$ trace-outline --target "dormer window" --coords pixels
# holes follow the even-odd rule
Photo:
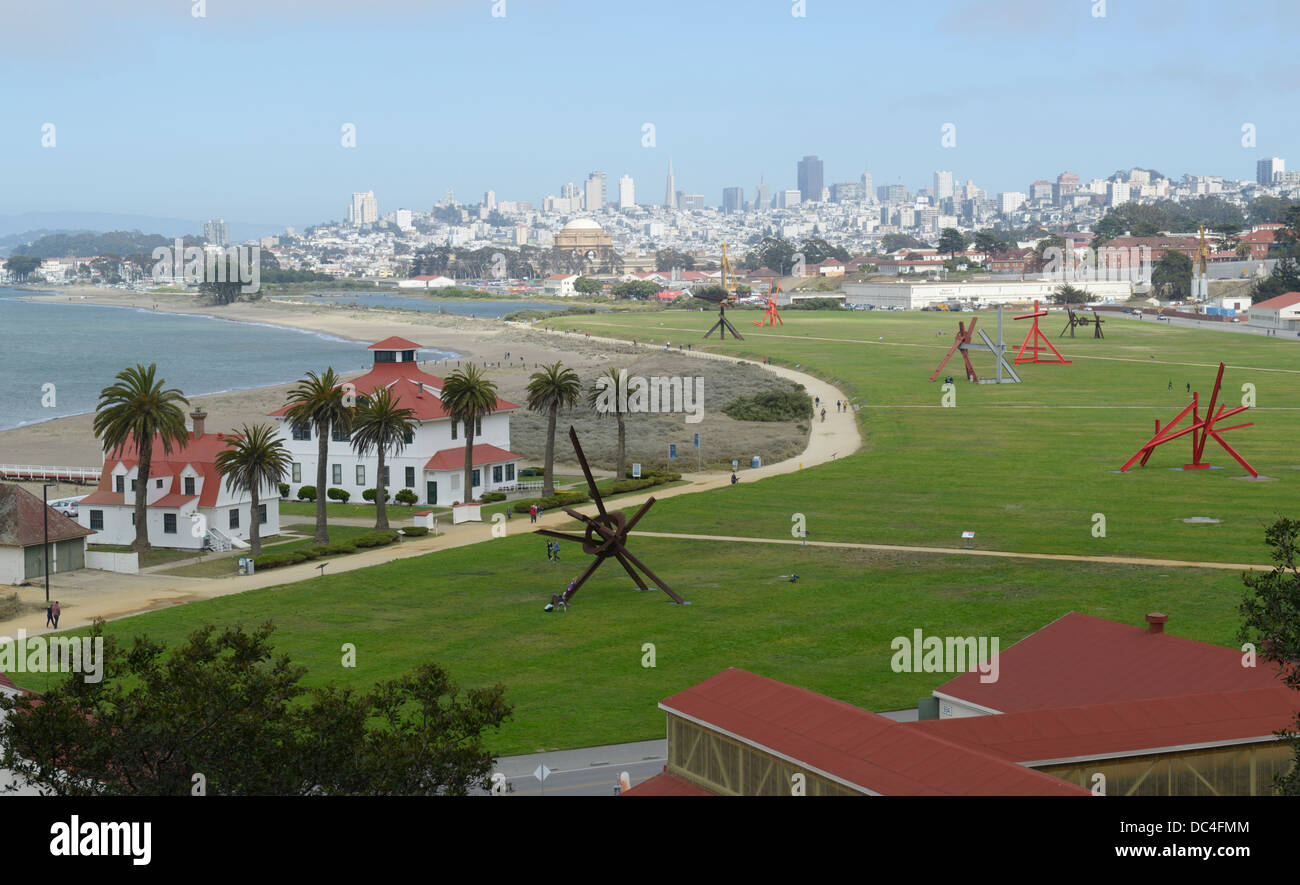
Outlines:
[[[184,477],[184,494],[188,496],[192,496],[196,494],[195,489],[195,478],[187,476],[188,477]]]

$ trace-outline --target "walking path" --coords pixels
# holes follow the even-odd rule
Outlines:
[[[174,605],[307,580],[319,576],[322,560],[263,571],[251,576],[200,578],[151,573],[131,576],[88,569],[51,576],[51,599],[59,600],[63,614],[59,628],[64,630],[87,626],[96,618],[111,620]],[[826,421],[813,420],[807,446],[797,457],[756,468],[741,467],[740,477],[746,482],[796,471],[852,454],[863,445],[854,413],[837,413],[828,407]],[[340,557],[325,558],[325,574],[349,572],[397,560],[492,540],[491,523],[466,523],[456,526],[440,522],[438,537],[403,538],[399,546],[378,548]],[[730,485],[730,472],[682,473],[685,485],[620,496],[615,503],[618,508],[636,507],[652,496],[659,500]],[[22,628],[30,637],[46,633],[43,587],[18,588],[19,600],[33,607],[0,623],[0,637],[13,636]],[[831,384],[796,371],[723,355],[681,351],[703,358],[729,360],[759,366],[804,386],[809,394],[832,406],[835,400],[847,401],[846,395]],[[557,528],[572,519],[557,508],[542,515],[535,527]],[[574,508],[591,516],[597,512],[593,503]],[[596,340],[628,346],[627,340],[602,338]],[[342,519],[337,524],[351,524],[351,519]],[[663,349],[648,345],[639,345],[650,350]],[[506,522],[507,531],[516,523]]]

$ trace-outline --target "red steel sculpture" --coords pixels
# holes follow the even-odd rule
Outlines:
[[[1039,309],[1039,300],[1034,300],[1034,313],[1016,316],[1014,320],[1032,319],[1032,325],[1013,362],[1017,364],[1024,362],[1039,364],[1073,364],[1061,355],[1042,332],[1039,327],[1039,318],[1047,316],[1049,312]],[[1047,359],[1040,354],[1049,351],[1054,355],[1056,359]],[[1031,355],[1025,356],[1027,349]]]
[[[1209,406],[1203,418],[1200,413],[1198,392],[1193,393],[1192,402],[1178,413],[1176,417],[1162,428],[1159,418],[1155,420],[1155,435],[1134,454],[1121,468],[1121,472],[1126,472],[1136,463],[1144,467],[1155,448],[1188,434],[1192,436],[1192,462],[1182,466],[1184,470],[1207,469],[1211,466],[1202,459],[1207,441],[1212,438],[1238,462],[1253,477],[1259,477],[1257,471],[1222,438],[1221,433],[1253,426],[1253,422],[1224,427],[1219,426],[1218,422],[1251,408],[1246,405],[1230,408],[1217,404],[1225,366],[1221,361]],[[1174,429],[1190,414],[1192,421],[1191,425],[1178,430]]]
[[[569,436],[599,514],[592,518],[567,506],[562,507],[565,513],[586,525],[585,535],[575,535],[546,529],[536,530],[536,534],[579,543],[585,553],[596,557],[592,563],[564,594],[561,600],[566,606],[582,585],[608,557],[616,559],[641,590],[648,590],[646,585],[637,572],[637,568],[679,605],[685,601],[626,548],[627,535],[656,501],[652,496],[628,519],[622,512],[608,512],[595,482],[580,444],[575,429],[571,426]]]
[[[777,281],[766,302],[764,317],[758,321],[751,321],[757,326],[761,327],[765,325],[774,326],[779,323],[783,325],[777,305],[777,297],[779,293],[779,283]]]

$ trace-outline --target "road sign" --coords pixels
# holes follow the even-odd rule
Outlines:
[[[641,463],[633,463],[632,468],[632,472],[633,478],[641,478]]]
[[[694,446],[697,450],[700,446],[700,437],[699,433],[694,433]]]
[[[533,774],[540,782],[544,782],[551,772],[544,764],[540,764]]]

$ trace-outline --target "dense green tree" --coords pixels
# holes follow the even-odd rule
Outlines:
[[[554,495],[554,473],[555,434],[558,412],[562,409],[570,409],[577,404],[582,392],[581,378],[571,369],[563,367],[562,363],[558,361],[532,374],[527,389],[526,407],[531,411],[541,412],[547,415],[547,437],[544,466],[544,496]]]
[[[764,237],[754,249],[746,255],[743,264],[749,269],[754,270],[765,267],[785,275],[790,272],[798,251],[794,244],[778,236],[769,235]]]
[[[899,233],[891,233],[882,236],[880,247],[883,252],[890,253],[903,249],[929,248],[929,244],[910,235]]]
[[[690,270],[696,269],[695,260],[690,256],[672,248],[664,248],[656,251],[656,270],[660,272],[670,272],[675,269]]]
[[[958,252],[964,252],[967,246],[967,239],[955,228],[944,228],[941,233],[937,249],[942,254],[947,254],[955,258]]]
[[[264,488],[277,486],[290,468],[291,456],[271,424],[258,424],[251,426],[245,424],[240,431],[226,437],[227,447],[216,455],[215,470],[224,480],[227,489],[237,493],[249,493],[251,500],[250,531],[249,542],[252,555],[257,556],[261,554],[260,519],[261,492]]]
[[[1250,291],[1252,303],[1258,303],[1289,292],[1300,291],[1300,263],[1288,256],[1279,258],[1268,276],[1252,284]]]
[[[34,256],[15,254],[8,258],[4,263],[5,270],[19,282],[26,282],[30,276],[41,264],[41,259]]]
[[[101,390],[92,427],[106,456],[135,443],[138,474],[132,484],[134,492],[134,512],[136,536],[130,547],[133,552],[142,553],[150,549],[146,505],[148,494],[154,443],[158,443],[169,456],[174,448],[186,448],[190,437],[185,425],[185,414],[179,404],[190,404],[178,389],[164,388],[165,381],[157,376],[156,363],[147,367],[138,365],[124,369],[116,375],[116,383]]]
[[[600,294],[603,290],[603,285],[600,281],[584,276],[580,276],[574,283],[574,288],[576,292],[586,295],[591,295]]]
[[[1187,297],[1191,291],[1191,282],[1193,274],[1193,262],[1188,256],[1179,251],[1169,250],[1154,264],[1151,280],[1154,293],[1159,297],[1170,299]]]

